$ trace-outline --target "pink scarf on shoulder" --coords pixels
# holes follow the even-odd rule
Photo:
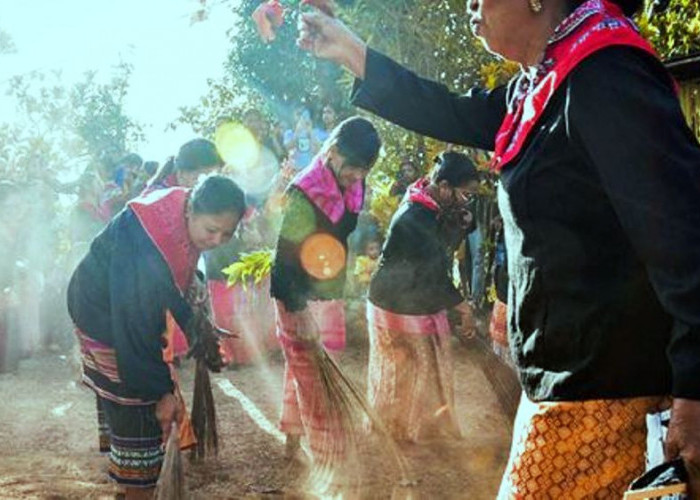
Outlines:
[[[364,181],[357,181],[343,192],[338,184],[336,177],[330,168],[325,165],[320,157],[316,157],[312,163],[298,174],[291,183],[304,193],[320,211],[324,213],[333,224],[337,224],[342,218],[346,210],[355,214],[360,213],[364,200]]]

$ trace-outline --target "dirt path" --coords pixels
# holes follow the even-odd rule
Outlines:
[[[94,394],[76,383],[77,373],[70,357],[46,354],[22,362],[18,373],[0,375],[0,499],[92,499],[113,498],[117,490],[106,478],[107,458],[98,454]],[[275,426],[281,399],[282,364],[280,356],[273,355],[268,363],[227,371],[213,378],[222,445],[219,457],[200,464],[187,464],[188,486],[195,499],[284,498],[311,498],[299,486],[303,465],[285,461],[282,438]],[[416,481],[414,486],[400,486],[395,475],[384,472],[380,463],[359,496],[368,499],[491,499],[495,496],[507,455],[510,431],[509,424],[480,366],[481,356],[478,351],[455,343],[455,391],[459,418],[466,439],[438,447],[416,446],[402,449]],[[362,388],[367,356],[361,345],[350,346],[342,366]],[[187,372],[183,374],[186,389],[191,387],[191,377]]]

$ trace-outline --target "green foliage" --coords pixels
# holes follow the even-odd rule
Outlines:
[[[700,51],[700,11],[697,0],[672,0],[665,12],[656,14],[649,19],[646,13],[639,16],[637,20],[643,35],[651,42],[664,60],[673,58],[686,56]]]
[[[398,196],[394,196],[389,193],[394,180],[380,171],[372,173],[373,177],[371,184],[372,188],[372,195],[369,206],[369,211],[372,216],[379,224],[382,233],[386,232],[391,218],[398,207],[400,200]]]
[[[84,80],[72,86],[64,85],[60,71],[34,72],[11,77],[8,83],[8,93],[15,103],[18,118],[12,124],[0,122],[0,177],[15,180],[43,179],[54,180],[60,173],[84,168],[92,164],[96,166],[114,161],[142,139],[141,127],[126,116],[123,107],[123,101],[127,93],[130,68],[127,64],[117,67],[112,81],[106,84],[96,83],[94,74],[87,74]]]
[[[258,284],[266,277],[270,274],[271,267],[274,257],[274,250],[267,248],[259,251],[241,254],[240,259],[222,270],[227,277],[227,281],[229,286],[241,284],[245,290],[252,279],[253,284]]]
[[[8,33],[1,29],[0,30],[0,55],[5,54],[9,54],[16,53],[17,49],[12,39]]]

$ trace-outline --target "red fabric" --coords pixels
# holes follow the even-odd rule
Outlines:
[[[318,365],[318,341],[333,356],[338,356],[345,343],[345,328],[344,303],[341,299],[328,301],[308,301],[308,310],[316,321],[320,338],[310,346],[308,341],[300,339],[293,316],[287,311],[282,302],[276,300],[277,324],[277,333],[284,351],[285,360],[284,389],[282,413],[279,428],[286,434],[303,434],[307,437],[314,462],[325,465],[342,463],[345,453],[346,439],[342,421],[327,400],[327,391],[324,387]]]
[[[434,211],[439,211],[439,206],[437,202],[430,194],[427,189],[430,183],[428,177],[424,177],[419,179],[408,187],[405,199],[409,201],[418,203]]]
[[[355,214],[360,212],[364,199],[364,182],[359,180],[342,192],[338,184],[334,172],[323,163],[320,157],[316,157],[310,166],[300,172],[291,183],[305,193],[315,206],[320,210],[335,224],[343,217],[346,209]]]
[[[133,200],[127,205],[134,211],[142,226],[165,260],[171,272],[176,285],[183,295],[189,286],[200,252],[192,243],[189,236],[185,214],[186,206],[189,190],[177,187],[155,191]]]
[[[446,318],[445,310],[429,315],[409,315],[393,313],[387,310],[378,307],[367,301],[367,316],[368,324],[374,325],[378,329],[407,334],[422,335],[440,335],[445,332]],[[446,330],[449,334],[449,325]]]
[[[269,277],[257,285],[249,284],[246,290],[240,285],[229,287],[225,281],[213,280],[208,283],[211,299],[214,322],[220,327],[239,334],[239,338],[221,340],[221,350],[225,363],[247,364],[258,361],[266,353],[280,349],[276,336],[274,305],[269,293]]]
[[[581,5],[558,26],[545,51],[543,61],[537,69],[537,74],[531,82],[529,75],[523,73],[515,84],[515,93],[508,106],[506,115],[496,136],[494,157],[491,167],[498,172],[518,155],[539,118],[543,113],[551,97],[567,76],[580,62],[597,51],[610,46],[621,45],[635,47],[654,55],[654,51],[647,41],[642,38],[631,20],[625,17],[619,7],[605,0],[589,0]]]

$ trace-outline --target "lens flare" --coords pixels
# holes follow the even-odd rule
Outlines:
[[[214,140],[217,150],[225,162],[233,168],[245,170],[254,167],[259,161],[261,148],[254,136],[244,125],[236,122],[224,122],[218,126],[215,133]]]
[[[302,245],[300,253],[301,265],[308,274],[319,280],[330,280],[336,277],[342,271],[345,266],[345,250],[342,244],[332,236],[326,233],[317,233],[308,237]]]
[[[279,170],[279,162],[273,153],[267,147],[260,147],[259,161],[251,167],[243,167],[232,165],[229,171],[232,177],[245,191],[248,196],[265,198],[272,188]]]

